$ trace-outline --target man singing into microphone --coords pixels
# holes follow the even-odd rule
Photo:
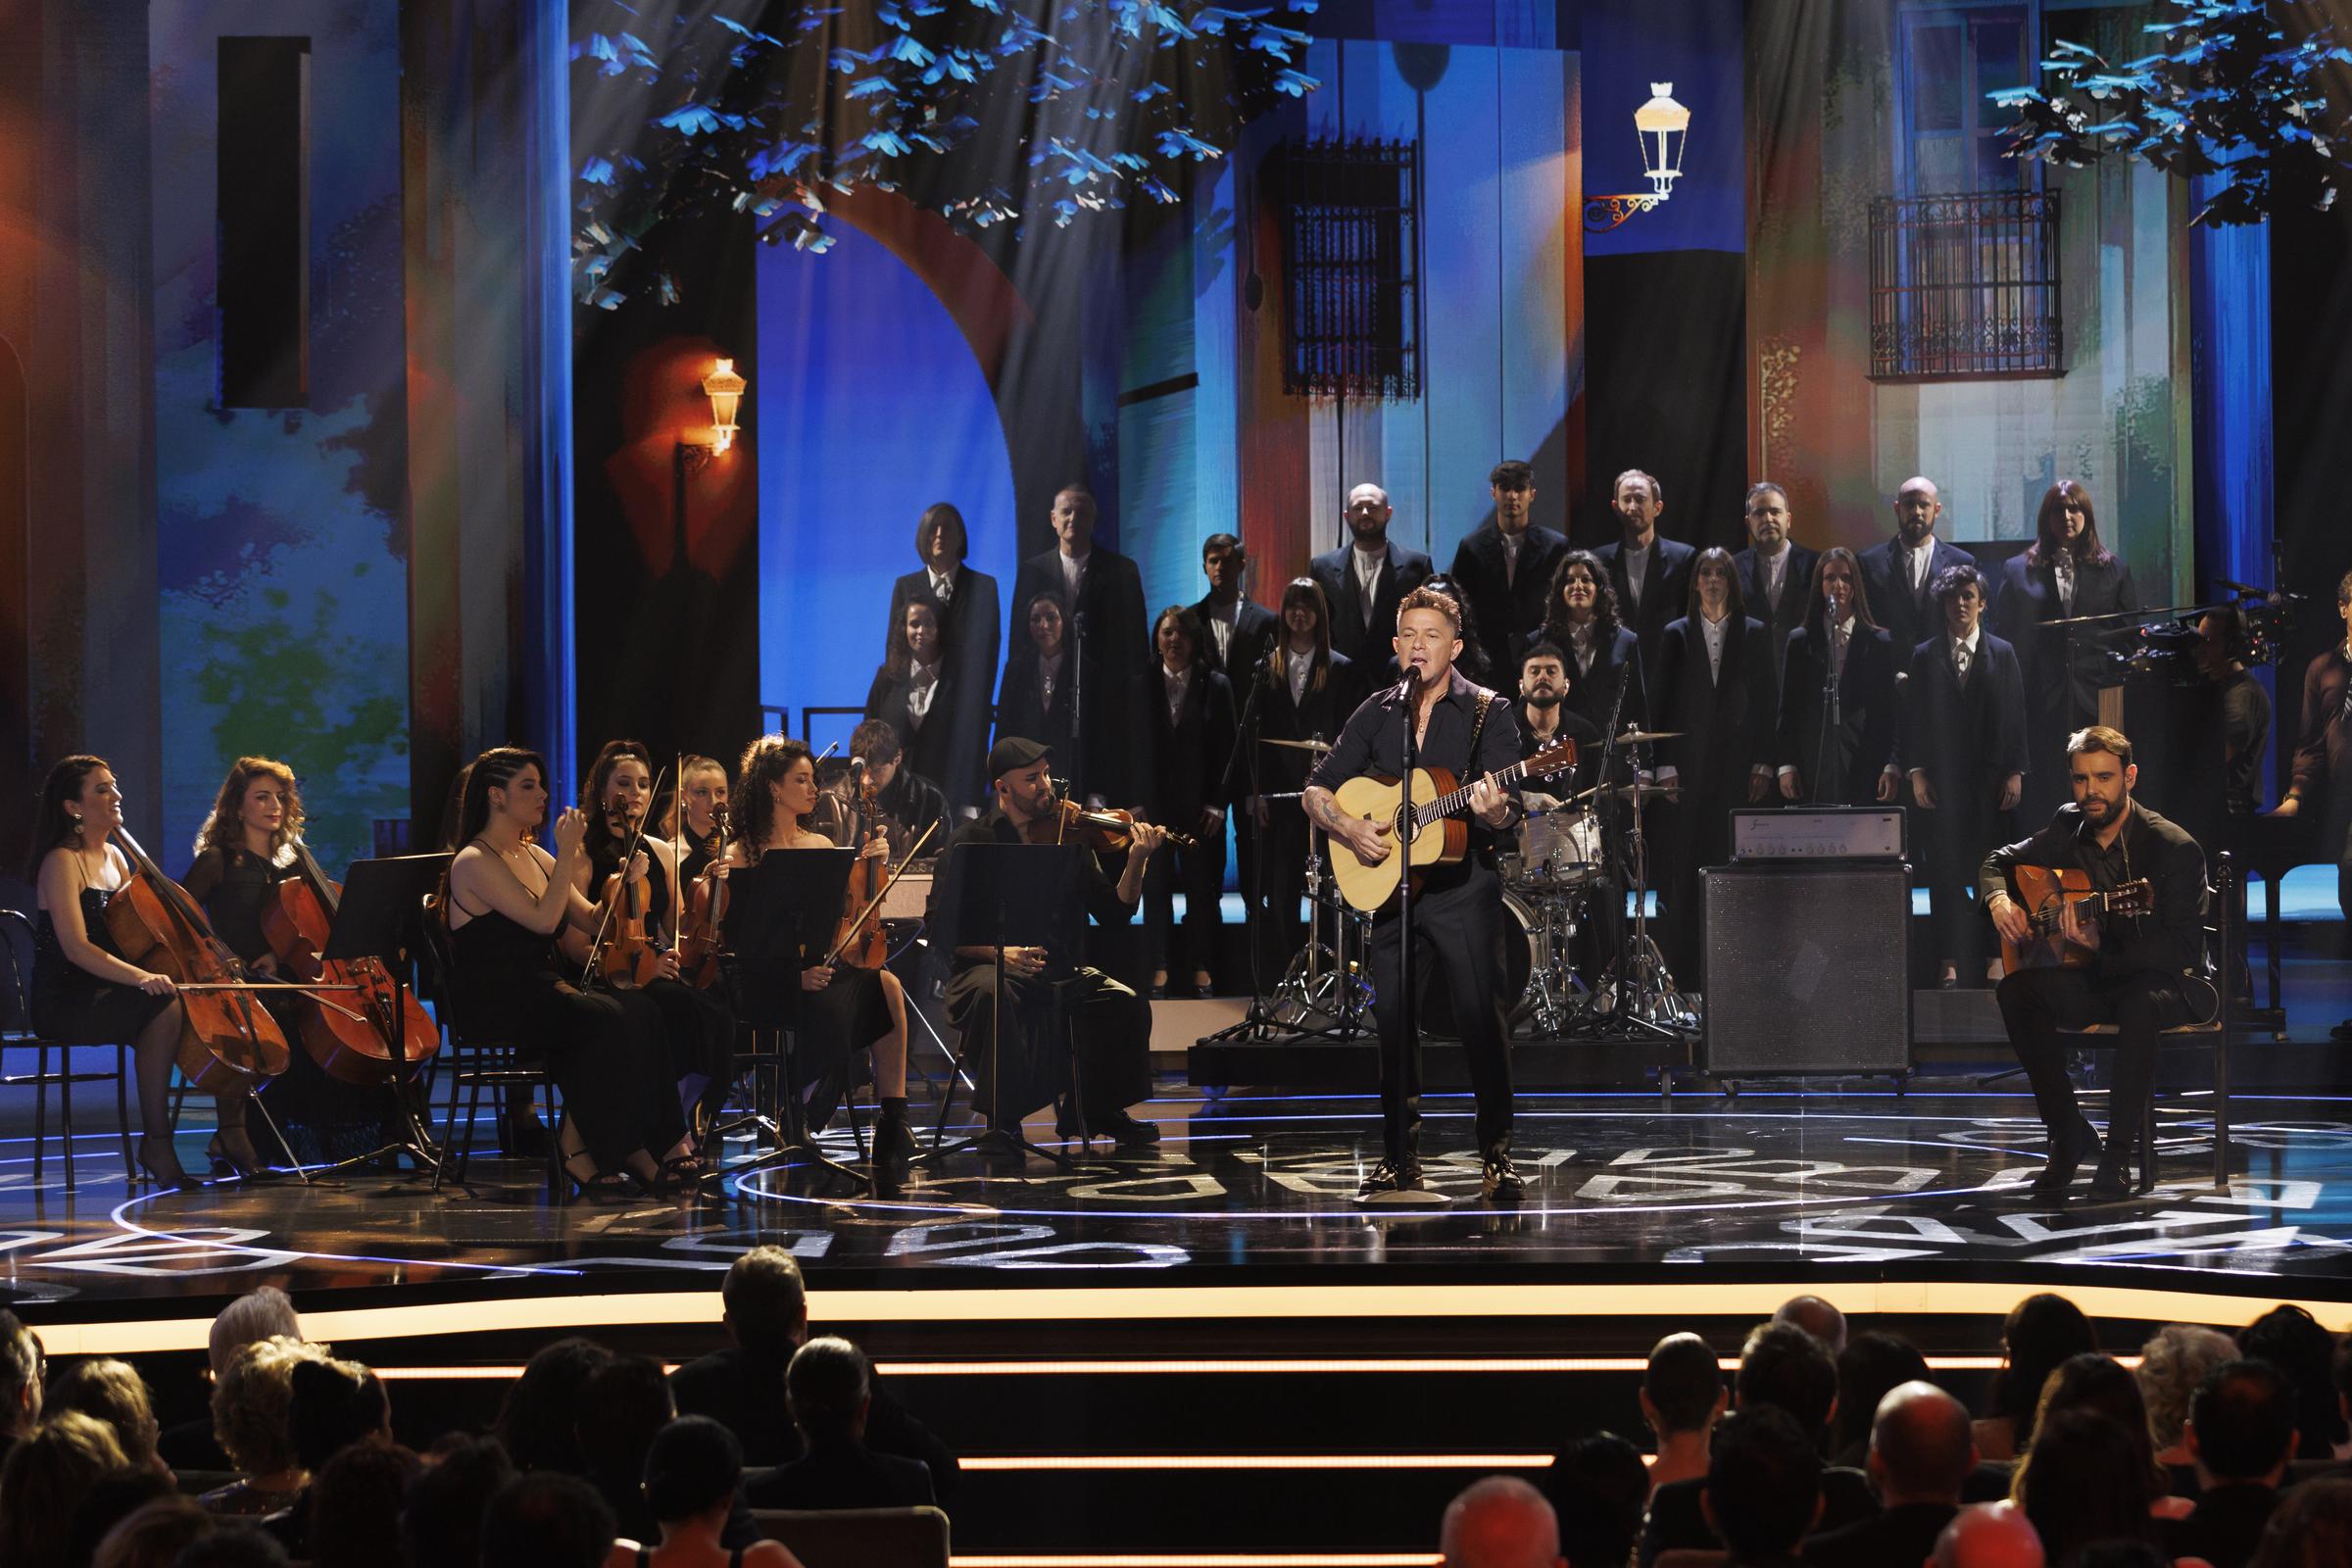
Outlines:
[[[1399,601],[1394,649],[1405,678],[1360,705],[1310,777],[1303,803],[1308,815],[1333,838],[1335,855],[1348,851],[1373,865],[1396,852],[1391,823],[1352,818],[1339,808],[1334,790],[1358,775],[1403,776],[1405,756],[1404,722],[1413,723],[1420,766],[1446,769],[1470,786],[1470,851],[1459,862],[1431,867],[1413,894],[1416,998],[1441,975],[1461,1030],[1473,1084],[1484,1194],[1496,1201],[1517,1201],[1525,1186],[1510,1157],[1512,1093],[1507,1051],[1501,892],[1494,861],[1496,833],[1520,812],[1516,800],[1486,777],[1520,760],[1517,725],[1508,701],[1461,676],[1453,666],[1462,650],[1459,606],[1444,593],[1417,587]],[[1384,1156],[1360,1185],[1359,1197],[1413,1190],[1421,1183],[1419,1020],[1405,1015],[1400,1004],[1402,934],[1396,907],[1391,904],[1375,919],[1371,947],[1374,1009],[1381,1045]]]

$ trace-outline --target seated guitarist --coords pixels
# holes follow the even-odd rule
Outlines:
[[[1394,648],[1406,681],[1382,690],[1358,707],[1312,774],[1302,803],[1314,822],[1367,864],[1378,864],[1395,851],[1391,825],[1348,816],[1337,806],[1335,788],[1359,774],[1403,775],[1402,709],[1410,703],[1422,766],[1446,769],[1470,789],[1470,853],[1457,862],[1431,866],[1414,894],[1416,1004],[1426,999],[1426,985],[1442,974],[1462,1032],[1474,1091],[1484,1194],[1506,1203],[1523,1196],[1524,1182],[1510,1159],[1512,1094],[1508,1055],[1501,888],[1494,863],[1494,834],[1521,811],[1516,800],[1485,777],[1520,761],[1518,728],[1509,701],[1468,680],[1453,667],[1463,650],[1459,606],[1446,594],[1417,587],[1399,601]],[[1399,1004],[1401,932],[1393,903],[1374,919],[1370,958],[1381,1052],[1385,1156],[1362,1182],[1359,1197],[1419,1188],[1419,1020],[1405,1017]]]
[[[2184,831],[2131,798],[2136,779],[2132,743],[2113,727],[2093,726],[2073,733],[2067,751],[2074,802],[2030,839],[1992,851],[1980,872],[1980,896],[2003,939],[2022,945],[2034,940],[2028,909],[2019,902],[2011,868],[2036,866],[2084,872],[2091,891],[2103,893],[2143,878],[2153,890],[2153,912],[2085,924],[2069,905],[2059,923],[2066,946],[2089,956],[2082,965],[2022,967],[2004,976],[1996,994],[2005,1025],[2049,1134],[2049,1159],[2031,1189],[2038,1199],[2062,1197],[2082,1160],[2101,1148],[2094,1129],[2079,1108],[2055,1031],[2105,1022],[2120,1028],[2108,1135],[2089,1192],[2096,1200],[2123,1198],[2130,1191],[2127,1169],[2153,1071],[2158,1032],[2189,1020],[2182,980],[2201,961],[2206,893],[2203,852]]]

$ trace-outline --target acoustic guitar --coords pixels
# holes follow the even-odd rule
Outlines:
[[[2022,864],[2011,866],[2013,895],[2033,924],[2033,938],[2021,946],[2003,938],[2001,958],[2004,974],[2031,967],[2088,967],[2095,959],[2093,951],[2066,941],[2061,932],[2061,908],[2069,905],[2075,909],[2079,924],[2097,924],[2110,915],[2140,915],[2153,911],[2153,886],[2143,878],[2125,883],[2105,893],[2092,892],[2086,871],[2074,868],[2054,868]]]
[[[1467,808],[1471,786],[1459,786],[1453,773],[1442,767],[1416,768],[1412,774],[1413,831],[1403,832],[1404,790],[1401,780],[1370,774],[1347,781],[1334,794],[1340,811],[1366,821],[1387,821],[1393,832],[1392,844],[1409,840],[1409,856],[1394,850],[1378,864],[1365,864],[1342,839],[1332,838],[1332,868],[1344,899],[1356,909],[1374,911],[1395,895],[1407,862],[1418,875],[1434,865],[1458,862],[1468,851],[1468,823],[1456,814]],[[1575,767],[1578,754],[1575,741],[1562,738],[1525,760],[1486,776],[1499,788],[1525,778],[1541,778]],[[1441,823],[1441,832],[1421,831]]]

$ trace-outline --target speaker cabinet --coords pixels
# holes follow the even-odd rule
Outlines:
[[[1902,861],[1857,864],[1747,864],[1705,868],[1701,873],[1706,990],[1702,1070],[1717,1076],[1774,1073],[1907,1073],[1911,1066],[1909,954],[1910,875]]]

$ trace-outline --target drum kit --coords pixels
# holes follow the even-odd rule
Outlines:
[[[1680,992],[1647,926],[1647,865],[1640,804],[1669,793],[1663,786],[1640,782],[1589,788],[1559,801],[1538,795],[1496,861],[1501,878],[1509,1026],[1514,1037],[1677,1036],[1699,1026],[1696,999]],[[1306,866],[1308,934],[1263,1009],[1268,1020],[1301,1036],[1343,1038],[1372,1031],[1369,950],[1372,916],[1343,900],[1324,857],[1322,833],[1309,822]],[[1425,1032],[1446,1039],[1459,1032],[1442,989],[1421,1008]],[[1586,954],[1595,979],[1589,985],[1577,966],[1579,934],[1596,926],[1595,942],[1617,937],[1618,952]],[[1602,919],[1603,899],[1623,899],[1629,886],[1635,896],[1632,921]],[[1672,738],[1672,732],[1628,731],[1616,739],[1621,747]],[[1264,740],[1263,744],[1322,754],[1332,748],[1322,741]],[[1298,793],[1266,798],[1297,801]]]

